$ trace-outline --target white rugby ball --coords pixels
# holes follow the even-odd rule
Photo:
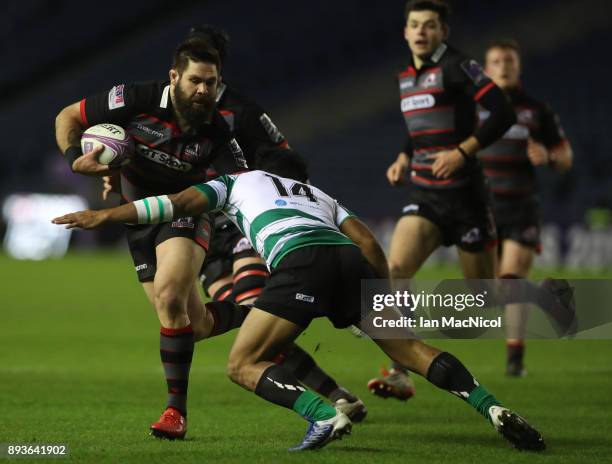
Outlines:
[[[99,154],[98,161],[101,164],[107,165],[114,168],[122,166],[128,163],[134,151],[134,144],[133,140],[127,132],[121,127],[117,125],[108,123],[104,123],[89,127],[82,135],[81,140],[81,147],[84,154],[102,145],[105,149]]]

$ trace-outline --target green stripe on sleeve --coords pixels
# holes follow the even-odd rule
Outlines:
[[[160,212],[160,222],[163,221],[164,217],[164,208],[163,203],[160,199],[160,198],[156,196],[155,198],[156,198]]]
[[[143,201],[145,205],[147,216],[147,223],[151,223],[151,213],[149,203],[147,198],[144,198]]]
[[[216,191],[211,187],[205,183],[201,183],[193,186],[195,188],[203,194],[207,198],[209,205],[209,210],[218,209],[219,205],[218,204],[218,195]]]

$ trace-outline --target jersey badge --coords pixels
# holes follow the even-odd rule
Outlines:
[[[108,106],[110,110],[120,108],[125,106],[124,93],[124,83],[113,87],[109,92],[108,97]]]
[[[480,87],[489,81],[481,65],[474,59],[463,61],[460,66],[476,86]]]

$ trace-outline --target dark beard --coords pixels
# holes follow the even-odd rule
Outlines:
[[[210,100],[199,100],[203,105],[197,108],[192,105],[192,102],[182,89],[180,83],[177,83],[174,90],[175,101],[174,102],[175,110],[180,118],[184,119],[191,129],[196,130],[202,126],[208,119],[212,110],[212,104]]]

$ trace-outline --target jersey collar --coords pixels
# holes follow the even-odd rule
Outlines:
[[[448,49],[449,48],[446,43],[442,42],[430,56],[422,60],[424,66],[434,66],[438,64]],[[411,53],[410,56],[410,65],[414,67],[414,61]]]

